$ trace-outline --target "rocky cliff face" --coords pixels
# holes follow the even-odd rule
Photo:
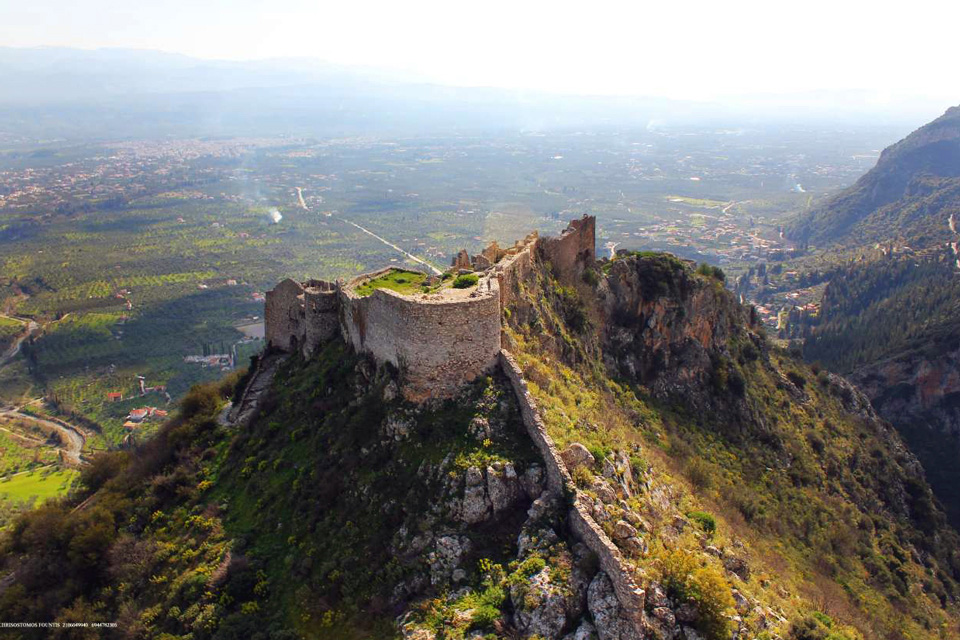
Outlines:
[[[927,477],[955,527],[960,525],[960,494],[956,491],[960,484],[960,374],[960,347],[934,355],[911,353],[855,369],[849,376],[867,395],[880,415],[894,424],[912,450],[924,464]]]
[[[669,255],[661,254],[653,256],[637,256],[612,262],[598,294],[601,307],[606,320],[603,326],[604,358],[611,369],[652,388],[662,394],[684,390],[705,382],[717,357],[729,357],[729,343],[734,336],[758,340],[748,312],[738,305],[734,305],[720,283],[696,276],[687,264]]]

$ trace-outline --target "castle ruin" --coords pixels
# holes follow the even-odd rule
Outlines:
[[[441,284],[424,293],[405,294],[379,287],[367,295],[358,294],[358,287],[394,270],[389,268],[344,282],[284,280],[265,295],[265,338],[269,348],[308,356],[339,335],[358,352],[370,354],[379,364],[390,363],[400,371],[404,398],[413,401],[450,397],[463,385],[496,367],[501,347],[502,311],[520,290],[519,284],[530,272],[537,254],[550,263],[560,276],[572,277],[595,260],[595,216],[574,220],[559,237],[538,237],[536,231],[506,250],[494,243],[472,258],[463,250],[454,259],[452,273],[472,271],[479,277],[476,285],[461,289]]]

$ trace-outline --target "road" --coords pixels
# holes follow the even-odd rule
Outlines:
[[[409,259],[426,267],[436,275],[442,275],[442,272],[432,265],[425,261],[404,250],[398,246],[379,236],[365,228],[353,222],[341,217],[340,220],[355,227],[373,237],[386,245],[399,252]]]
[[[0,356],[0,369],[8,363],[19,353],[22,342],[31,337],[34,333],[40,329],[40,325],[31,320],[0,314],[0,317],[4,317],[10,319],[22,322],[27,326],[27,332],[18,337],[12,346]]]
[[[57,432],[61,437],[61,443],[66,446],[60,447],[66,463],[72,466],[80,466],[82,462],[80,455],[85,443],[85,436],[74,426],[62,421],[51,421],[20,412],[15,409],[0,409],[0,415],[7,416],[34,422]]]
[[[428,268],[436,275],[442,275],[441,271],[422,259],[417,257],[394,244],[363,227],[347,219],[340,217],[339,219],[346,223],[351,225],[369,235],[402,254],[409,259]],[[301,187],[296,187],[297,194],[300,205],[304,210],[310,210],[303,197]]]

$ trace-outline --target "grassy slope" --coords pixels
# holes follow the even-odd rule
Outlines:
[[[413,294],[421,291],[421,286],[426,279],[426,274],[403,270],[395,269],[387,273],[371,280],[364,281],[356,287],[356,293],[361,296],[369,296],[377,289],[388,289],[403,294]]]
[[[393,586],[409,572],[423,570],[424,556],[393,557],[390,543],[402,523],[413,532],[431,520],[427,509],[440,487],[417,473],[423,463],[436,465],[449,456],[451,474],[500,460],[533,461],[536,455],[528,442],[511,431],[491,441],[471,433],[470,422],[478,416],[517,427],[519,414],[511,391],[499,377],[473,384],[465,400],[416,411],[409,438],[395,444],[379,429],[387,410],[407,411],[399,400],[384,402],[381,395],[390,378],[383,372],[367,385],[357,374],[359,359],[336,342],[306,364],[298,359],[283,366],[260,418],[248,432],[231,435],[212,421],[232,381],[191,391],[180,414],[137,454],[106,454],[84,472],[84,486],[100,492],[83,510],[71,511],[83,492],[69,502],[48,503],[16,523],[5,540],[2,555],[10,569],[25,554],[32,560],[16,570],[21,582],[0,595],[0,614],[6,619],[112,619],[131,632],[151,637],[234,638],[265,632],[271,637],[353,638],[393,636],[396,611],[387,604]],[[517,526],[500,522],[475,541],[471,567],[481,557],[497,562],[510,555],[516,543]]]
[[[62,495],[68,491],[78,473],[70,469],[49,468],[37,469],[22,473],[0,480],[0,498],[21,502],[33,503],[37,500],[41,501]]]
[[[818,608],[857,626],[868,637],[943,638],[957,632],[956,610],[941,610],[940,599],[956,598],[957,558],[949,544],[933,550],[938,555],[920,560],[912,548],[923,549],[932,530],[947,531],[925,484],[890,435],[845,410],[846,392],[785,353],[755,354],[736,335],[729,346],[734,358],[724,363],[725,375],[713,377],[719,400],[734,393],[724,381],[734,369],[746,382],[744,394],[757,420],[747,438],[730,435],[730,412],[693,413],[680,398],[655,400],[644,387],[609,378],[590,349],[575,348],[595,341],[590,328],[576,333],[565,320],[571,295],[556,296],[557,284],[541,273],[541,289],[528,291],[528,303],[537,309],[535,327],[525,323],[511,328],[512,343],[542,407],[548,428],[560,444],[579,440],[598,453],[640,445],[659,477],[682,493],[676,500],[685,510],[708,510],[718,518],[720,538],[747,540],[760,566],[747,586],[795,617]],[[887,504],[901,501],[891,478],[901,479],[907,488],[914,521],[892,513]],[[580,287],[584,300],[591,294]]]

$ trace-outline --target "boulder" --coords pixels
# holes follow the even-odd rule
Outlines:
[[[618,520],[614,525],[613,536],[615,540],[623,540],[635,537],[637,537],[638,533],[634,527],[624,520]]]
[[[726,555],[723,559],[723,565],[726,570],[736,575],[744,581],[749,581],[750,571],[749,566],[746,560],[741,557],[730,555]]]
[[[699,611],[697,605],[691,602],[685,602],[676,607],[675,614],[677,621],[688,624],[697,622],[699,619]]]
[[[520,584],[510,585],[510,595],[515,611],[515,622],[517,627],[526,637],[535,636],[546,638],[559,638],[567,622],[566,600],[561,585],[552,584],[550,568],[546,567]]]
[[[737,589],[733,589],[731,593],[733,598],[736,610],[741,614],[745,614],[750,608],[750,604],[747,598]]]
[[[504,511],[515,505],[521,498],[523,493],[518,476],[512,464],[508,463],[500,470],[490,467],[486,468],[487,482],[487,489],[492,508],[494,513]]]
[[[588,588],[587,600],[589,610],[593,618],[599,640],[641,640],[645,635],[642,629],[624,614],[617,599],[611,582],[605,572],[599,571]]]
[[[544,487],[544,469],[539,465],[533,464],[525,469],[520,481],[522,487],[528,498],[535,501],[543,493]]]
[[[594,478],[591,488],[601,501],[606,504],[617,504],[617,494],[605,479],[599,478]]]
[[[595,464],[595,458],[585,446],[579,443],[573,443],[564,450],[560,455],[568,470],[572,472],[576,468],[583,465],[591,467]]]
[[[669,608],[671,604],[667,596],[665,591],[660,584],[652,581],[645,591],[646,600],[653,608],[662,607]]]
[[[639,556],[646,555],[648,551],[648,545],[644,540],[638,536],[635,536],[618,541],[619,546],[632,556]]]
[[[625,519],[640,532],[647,533],[651,531],[651,526],[647,521],[634,511],[630,510],[625,510],[624,515],[624,519]]]
[[[466,484],[462,503],[461,518],[466,524],[474,524],[486,520],[489,516],[492,507],[486,491],[483,472],[476,467],[470,467],[466,473]]]
[[[568,635],[564,636],[563,640],[595,640],[597,636],[596,633],[596,629],[593,624],[586,620],[584,620],[576,630]]]

